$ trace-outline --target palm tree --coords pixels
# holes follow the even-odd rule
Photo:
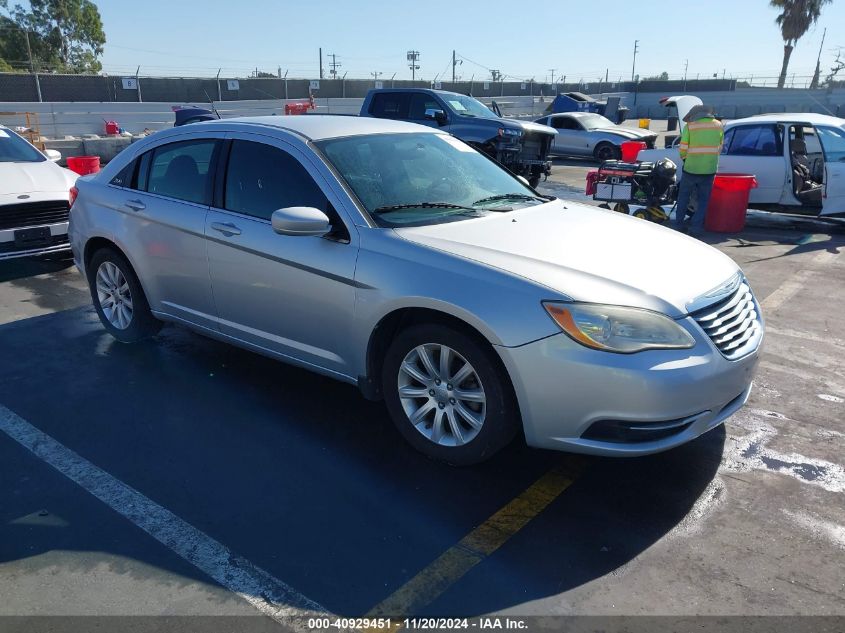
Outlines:
[[[778,87],[783,89],[785,81],[790,58],[796,42],[819,20],[822,6],[832,0],[771,0],[769,5],[782,11],[775,20],[780,29],[784,43],[784,52],[782,68],[779,78]]]

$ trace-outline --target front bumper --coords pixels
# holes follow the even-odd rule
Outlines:
[[[635,354],[617,354],[588,349],[576,343],[562,333],[516,348],[497,347],[511,377],[520,407],[526,440],[530,446],[574,452],[613,456],[633,456],[651,454],[678,446],[717,426],[741,407],[749,397],[760,348],[737,360],[729,361],[715,348],[690,317],[682,321],[697,341],[695,347],[685,350],[652,350]],[[645,441],[630,440],[631,434],[622,439],[597,439],[596,429],[604,426],[634,428],[635,437],[639,429],[664,429],[640,433]]]
[[[8,229],[0,230],[0,261],[18,258],[63,252],[71,249],[68,240],[68,222],[49,224],[50,236],[49,241],[35,245],[16,244],[14,234],[16,229]],[[24,228],[40,228],[28,226]]]

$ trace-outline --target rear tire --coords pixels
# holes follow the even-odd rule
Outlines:
[[[118,341],[126,343],[134,343],[153,336],[160,330],[162,323],[154,318],[140,283],[130,264],[122,254],[111,248],[103,248],[93,255],[87,267],[88,281],[94,307],[105,329]]]
[[[511,385],[499,361],[489,347],[458,330],[437,324],[423,324],[409,327],[399,333],[388,349],[382,371],[382,387],[388,412],[400,433],[415,449],[434,459],[455,465],[469,465],[487,460],[511,441],[518,430],[519,414]]]
[[[621,156],[621,150],[610,143],[604,142],[596,146],[594,153],[594,158],[598,161],[603,162],[609,160],[619,159]]]

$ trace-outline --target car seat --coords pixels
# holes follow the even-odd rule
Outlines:
[[[820,205],[821,201],[822,185],[812,180],[812,176],[807,150],[806,143],[803,138],[795,138],[790,143],[790,148],[794,190],[795,195],[802,204],[813,205]]]
[[[200,175],[196,162],[193,157],[184,154],[176,157],[169,163],[163,179],[156,187],[156,193],[172,196],[187,201],[202,203],[205,197],[204,192],[205,179]]]

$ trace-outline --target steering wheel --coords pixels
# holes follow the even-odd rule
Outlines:
[[[425,194],[425,199],[431,201],[448,201],[460,197],[461,189],[454,180],[443,177],[431,183],[426,189]]]

